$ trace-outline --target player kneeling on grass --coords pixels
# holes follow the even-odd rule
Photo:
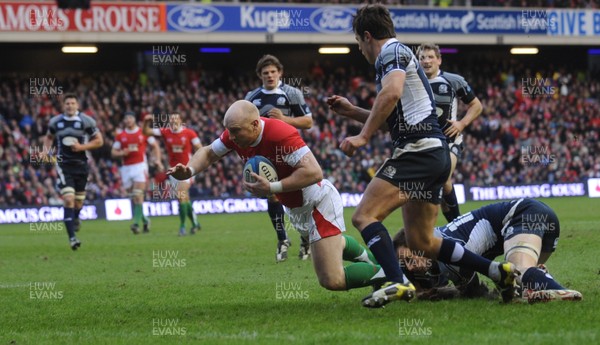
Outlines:
[[[266,178],[253,173],[256,183],[244,182],[244,187],[254,195],[262,197],[274,194],[284,205],[295,228],[309,237],[315,271],[321,286],[331,290],[342,290],[379,284],[383,283],[385,276],[382,269],[362,246],[350,236],[343,235],[345,228],[342,201],[337,189],[327,180],[323,178],[322,171],[315,157],[299,135],[297,129],[277,119],[261,118],[255,105],[247,101],[237,101],[226,112],[223,123],[226,129],[219,138],[196,152],[186,166],[180,163],[168,170],[167,174],[179,180],[186,180],[205,169],[233,150],[245,161],[252,157],[259,155],[265,157],[274,165],[279,181],[270,183]],[[356,262],[346,267],[343,266],[342,259]]]
[[[560,232],[559,221],[554,211],[542,202],[526,198],[505,202],[495,203],[462,215],[446,225],[435,229],[435,236],[456,241],[477,254],[492,260],[503,253],[507,261],[513,263],[523,274],[517,278],[521,300],[531,303],[542,301],[561,300],[582,300],[582,295],[578,291],[566,289],[550,276],[543,265],[556,248]],[[401,262],[412,281],[425,290],[436,288],[425,292],[421,295],[429,299],[454,297],[459,294],[465,297],[478,297],[487,294],[487,288],[481,286],[476,273],[438,262],[433,262],[408,249],[405,232],[401,229],[394,237],[394,244]],[[458,289],[436,289],[446,286],[450,279]]]

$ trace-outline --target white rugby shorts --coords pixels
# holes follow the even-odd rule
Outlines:
[[[124,188],[129,189],[133,186],[134,182],[140,182],[145,183],[148,179],[148,167],[146,162],[143,162],[134,164],[121,166],[119,169]]]
[[[342,199],[338,191],[327,179],[324,179],[317,184],[312,185],[303,189],[303,195],[304,205],[300,207],[290,209],[286,207],[285,210],[289,217],[289,221],[305,239],[307,235],[311,244],[323,238],[337,235],[345,232],[345,228]]]

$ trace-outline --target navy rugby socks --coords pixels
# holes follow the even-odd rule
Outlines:
[[[279,241],[283,241],[287,239],[287,235],[285,230],[284,219],[284,212],[283,205],[279,202],[274,202],[268,201],[268,212],[277,235]]]
[[[74,238],[75,237],[74,224],[74,208],[70,208],[64,207],[64,221],[69,238],[70,239]]]
[[[447,221],[450,222],[459,216],[460,214],[458,203],[456,195],[455,190],[453,187],[452,190],[449,194],[445,195],[443,195],[443,199],[445,203],[449,210],[443,213]]]
[[[531,289],[532,290],[564,290],[565,288],[555,281],[551,275],[547,273],[536,267],[531,267],[523,273],[521,280],[522,284],[522,288],[525,290]]]
[[[384,225],[380,222],[373,222],[361,231],[361,235],[364,241],[384,271],[388,281],[405,284],[409,282],[402,272],[398,261],[398,257],[388,232]]]

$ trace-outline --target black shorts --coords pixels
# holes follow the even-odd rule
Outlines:
[[[503,232],[505,241],[508,240],[518,234],[536,234],[542,238],[541,252],[554,252],[560,235],[560,226],[558,218],[554,211],[550,207],[539,201],[532,199],[523,199],[516,209],[514,214],[508,223],[505,231]]]
[[[74,188],[76,193],[79,192],[85,192],[88,176],[88,170],[87,166],[57,166],[57,171],[59,179],[57,185],[59,191],[64,188],[69,187]]]
[[[442,195],[442,189],[449,176],[450,170],[450,164],[449,149],[446,141],[432,138],[426,138],[410,144],[405,145],[402,149],[399,148],[395,149],[393,157],[386,160],[376,173],[376,177],[380,178],[394,185],[404,192],[409,199],[429,202],[435,204],[440,204]]]

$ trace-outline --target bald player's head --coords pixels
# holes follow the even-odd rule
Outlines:
[[[260,133],[262,126],[260,119],[259,112],[255,105],[248,101],[244,100],[240,100],[233,103],[226,112],[224,117],[223,124],[229,132],[230,138],[234,142],[241,147],[247,147],[251,144],[256,141]]]
[[[259,112],[255,105],[248,101],[244,100],[238,100],[231,105],[225,114],[223,123],[225,127],[232,124],[236,123],[240,124],[254,121],[259,119]]]

